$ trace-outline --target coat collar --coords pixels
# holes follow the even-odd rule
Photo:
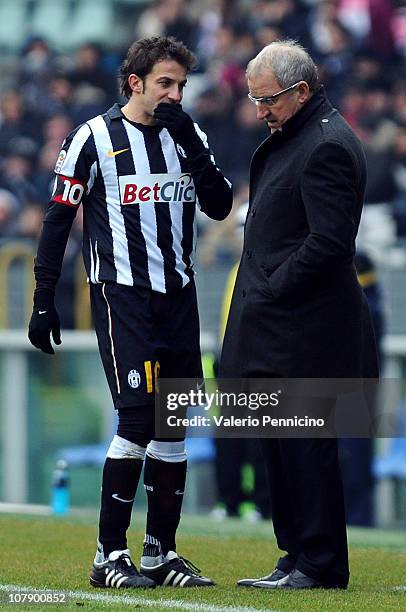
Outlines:
[[[322,115],[331,112],[333,108],[327,98],[324,86],[320,86],[320,87],[303,107],[282,125],[282,130],[272,135],[272,139],[276,135],[283,139],[288,138],[302,128],[312,117]]]

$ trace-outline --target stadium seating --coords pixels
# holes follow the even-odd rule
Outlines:
[[[33,34],[45,37],[50,44],[58,49],[64,47],[64,41],[66,33],[70,31],[72,20],[72,6],[70,2],[57,2],[54,0],[40,0],[35,4],[33,13],[30,20],[30,30]]]
[[[14,53],[22,47],[28,35],[36,35],[45,38],[53,48],[59,51],[68,51],[88,40],[102,43],[109,47],[122,44],[128,39],[132,39],[137,16],[148,0],[100,0],[96,3],[91,0],[0,0],[0,49],[6,53]]]
[[[392,508],[391,507],[392,516],[388,517],[393,521],[396,521],[402,518],[403,491],[406,481],[406,402],[403,402],[401,406],[396,429],[400,437],[394,437],[389,440],[386,452],[381,456],[376,457],[373,464],[373,472],[380,485],[385,482],[387,486],[390,485],[389,497]]]
[[[115,22],[114,15],[114,10],[112,2],[108,0],[98,0],[97,4],[92,0],[81,0],[77,5],[73,15],[69,30],[66,34],[66,45],[72,47],[82,44],[84,40],[90,40],[96,42],[102,42],[109,46],[113,43],[118,42],[110,39],[113,35]]]
[[[374,462],[374,476],[379,479],[387,478],[391,478],[395,480],[406,480],[406,437],[396,438],[391,439],[388,451],[383,457],[377,457]]]
[[[26,35],[28,29],[27,10],[28,0],[18,0],[20,1],[8,2],[0,2],[0,47],[2,50],[7,49],[14,49],[20,46]]]

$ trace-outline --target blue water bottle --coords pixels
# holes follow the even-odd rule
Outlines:
[[[52,491],[51,502],[52,513],[58,515],[65,515],[68,513],[69,505],[69,480],[68,465],[66,461],[61,459],[56,462],[56,468],[53,473]]]

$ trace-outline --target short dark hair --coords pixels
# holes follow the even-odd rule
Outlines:
[[[153,67],[157,62],[170,59],[175,61],[185,68],[188,72],[196,66],[196,59],[194,55],[182,42],[178,41],[173,37],[159,37],[155,37],[145,38],[134,42],[129,49],[127,55],[120,68],[119,74],[120,90],[125,97],[130,98],[133,93],[128,83],[128,78],[131,74],[135,74],[143,79],[152,71]]]

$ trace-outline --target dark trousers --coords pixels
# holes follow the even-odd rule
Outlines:
[[[261,444],[268,472],[271,497],[272,517],[278,547],[289,554],[289,562],[305,574],[328,584],[346,587],[349,579],[348,555],[344,503],[336,439],[306,439],[302,438],[282,439],[262,439]]]

